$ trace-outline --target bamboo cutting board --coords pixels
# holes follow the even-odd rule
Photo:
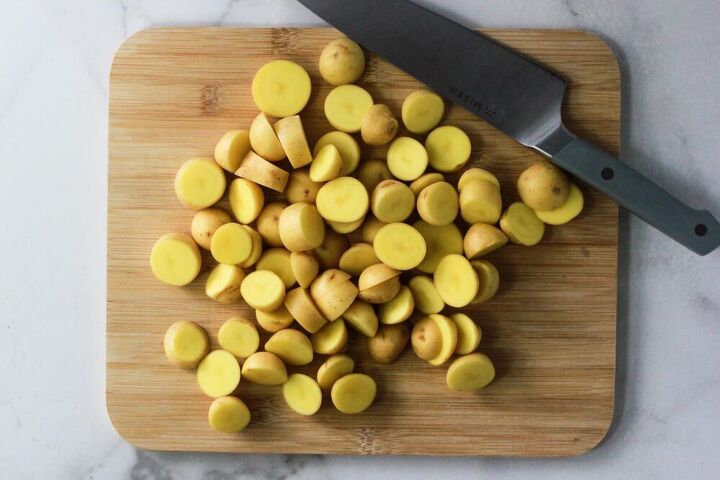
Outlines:
[[[159,283],[151,274],[148,257],[154,241],[168,231],[188,231],[193,212],[181,207],[173,192],[175,170],[188,158],[213,155],[215,143],[227,129],[247,128],[257,113],[249,92],[254,72],[269,59],[290,58],[307,68],[313,80],[313,96],[303,115],[310,143],[331,128],[322,114],[322,103],[330,88],[320,80],[316,64],[322,47],[339,33],[330,29],[273,29],[197,28],[148,30],[130,38],[117,53],[111,71],[109,147],[107,354],[107,408],[117,431],[132,444],[146,449],[240,452],[545,456],[581,454],[596,446],[608,430],[613,412],[616,320],[617,205],[583,185],[587,207],[580,219],[564,227],[548,228],[544,242],[533,249],[510,245],[488,257],[500,269],[501,288],[494,300],[472,308],[470,313],[483,329],[480,351],[487,353],[496,364],[497,378],[488,388],[473,394],[452,393],[445,386],[446,367],[432,367],[407,351],[394,365],[382,366],[369,361],[362,337],[352,334],[349,351],[357,362],[357,370],[375,377],[379,390],[375,404],[365,414],[350,416],[338,413],[327,398],[315,417],[297,416],[285,406],[280,389],[242,383],[239,394],[252,410],[252,423],[243,433],[231,435],[212,432],[206,420],[210,400],[199,391],[193,373],[177,369],[166,362],[162,345],[164,332],[172,322],[184,318],[202,324],[213,338],[223,320],[235,314],[255,318],[245,305],[221,306],[205,297],[203,285],[213,260],[206,253],[202,275],[188,288],[175,288]],[[577,31],[494,30],[487,33],[549,66],[570,80],[564,118],[572,130],[617,154],[619,136],[620,80],[617,62],[605,43],[593,36]],[[539,157],[457,106],[449,106],[445,122],[458,125],[470,134],[473,144],[472,164],[494,171],[501,180],[505,205],[516,199],[514,183],[520,172]],[[420,86],[414,79],[370,54],[363,82],[378,103],[387,103],[397,115],[405,95]],[[384,148],[363,148],[363,159],[384,158]],[[313,376],[322,359],[300,370]]]

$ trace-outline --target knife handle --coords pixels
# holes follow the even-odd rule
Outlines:
[[[552,157],[552,162],[607,195],[644,221],[699,255],[705,255],[720,246],[720,225],[708,210],[696,210],[686,205],[637,171],[625,164],[609,153],[579,138],[575,138]]]

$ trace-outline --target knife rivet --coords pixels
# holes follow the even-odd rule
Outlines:
[[[612,168],[606,167],[601,171],[601,175],[604,180],[611,180],[614,176],[614,172]]]
[[[697,224],[694,230],[696,235],[700,237],[706,236],[707,232],[707,226],[703,224]]]

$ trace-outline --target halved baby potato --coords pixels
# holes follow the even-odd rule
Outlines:
[[[232,393],[239,385],[241,378],[241,369],[237,359],[233,354],[224,350],[214,350],[207,355],[200,363],[197,370],[197,381],[202,391],[208,396],[214,398],[226,396]]]
[[[459,308],[469,305],[478,294],[480,283],[477,273],[469,261],[464,256],[456,254],[451,254],[446,256],[439,262],[434,274],[434,283],[440,296],[446,304],[452,307]]]
[[[313,347],[308,337],[300,331],[292,329],[283,329],[273,334],[264,346],[265,350],[276,355],[282,359],[284,363],[294,366],[299,366],[311,363],[313,358]]]
[[[286,382],[288,377],[286,367],[280,358],[275,354],[268,352],[256,352],[251,355],[244,361],[241,372],[243,377],[253,383],[265,385],[280,385]]]
[[[173,323],[168,329],[164,337],[164,349],[167,357],[170,362],[179,367],[185,369],[194,369],[202,360],[207,354],[209,350],[209,340],[206,331],[200,326],[193,322],[183,320]]]

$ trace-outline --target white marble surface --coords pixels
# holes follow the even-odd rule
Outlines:
[[[555,479],[633,478],[638,479],[720,479],[720,301],[720,252],[700,259],[626,214],[622,219],[619,309],[618,380],[616,418],[609,436],[597,449],[581,457],[563,459],[294,457],[155,453],[135,450],[116,435],[104,410],[106,154],[108,73],[114,51],[132,33],[153,25],[317,25],[322,23],[293,0],[3,0],[0,4],[0,204],[3,208],[0,275],[0,479],[167,479],[298,478],[468,478],[473,477]],[[492,27],[580,28],[595,31],[608,40],[620,57],[624,84],[622,157],[697,207],[703,203],[720,215],[720,146],[720,4],[715,0],[483,0],[424,0],[442,12],[467,23]]]

